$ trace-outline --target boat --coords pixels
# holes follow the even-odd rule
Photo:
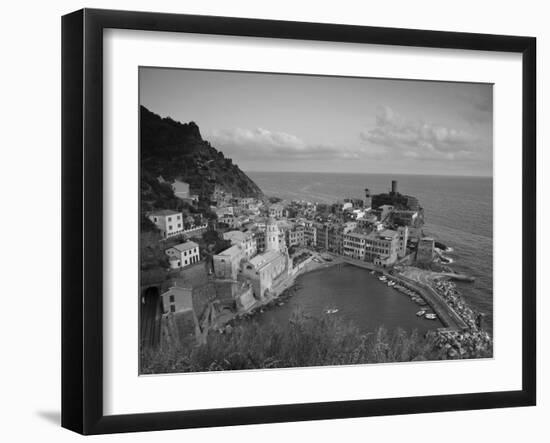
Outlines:
[[[423,317],[422,316],[427,313],[426,312],[425,310],[421,310],[419,311],[415,314],[419,317]]]
[[[433,313],[428,313],[430,314],[425,314],[425,318],[431,320],[435,320],[437,319],[437,315]]]
[[[380,282],[381,281],[385,281],[387,280],[386,276],[383,275],[379,277]]]
[[[340,310],[336,308],[330,308],[332,309],[328,309],[324,312],[326,312],[326,314],[333,314],[338,312]]]

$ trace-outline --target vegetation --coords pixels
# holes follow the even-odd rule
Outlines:
[[[439,360],[447,358],[446,350],[436,346],[435,333],[422,338],[416,331],[408,333],[400,329],[390,332],[383,328],[368,334],[361,333],[352,325],[337,317],[326,315],[319,318],[312,318],[300,312],[295,312],[287,324],[260,325],[255,322],[244,322],[223,334],[211,333],[205,345],[198,346],[187,343],[177,347],[167,347],[156,350],[146,349],[142,351],[142,373],[196,372],[230,370],[362,364],[373,363],[400,362],[426,360]],[[486,355],[467,355],[462,358],[478,358]]]
[[[152,229],[146,222],[153,223],[143,217],[142,223],[150,230],[141,230],[140,235],[140,279],[141,285],[145,285],[161,283],[167,278],[169,265],[168,258],[166,254],[159,247],[159,242],[161,238],[160,234],[157,229]]]
[[[216,185],[220,185],[227,191],[238,197],[263,197],[260,188],[251,180],[229,159],[203,139],[198,126],[193,122],[183,124],[168,118],[162,118],[143,107],[140,108],[141,192],[142,212],[154,209],[169,209],[180,210],[184,204],[180,199],[176,198],[169,183],[179,179],[189,183],[192,191],[200,196],[197,211],[202,213],[208,218],[213,218],[209,211],[209,198]]]

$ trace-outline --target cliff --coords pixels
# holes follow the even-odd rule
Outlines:
[[[162,118],[141,105],[140,113],[141,198],[146,208],[173,208],[177,206],[177,200],[173,193],[169,184],[176,179],[189,183],[192,194],[198,194],[202,200],[206,200],[217,184],[237,197],[263,197],[262,191],[244,172],[220,151],[216,149],[207,141],[202,138],[199,128],[194,122],[183,124],[168,118]],[[157,177],[162,177],[167,183],[160,183]]]

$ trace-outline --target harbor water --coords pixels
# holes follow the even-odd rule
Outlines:
[[[292,291],[294,295],[286,299],[282,306],[277,305],[256,316],[255,320],[263,324],[275,323],[280,324],[287,322],[293,311],[300,310],[305,313],[313,316],[330,315],[340,317],[347,321],[351,321],[361,332],[371,332],[382,326],[389,330],[393,330],[399,327],[409,332],[415,329],[420,333],[443,326],[438,320],[430,320],[419,317],[416,314],[421,308],[407,296],[379,281],[377,277],[365,269],[346,264],[338,264],[331,267],[307,273],[298,277]]]

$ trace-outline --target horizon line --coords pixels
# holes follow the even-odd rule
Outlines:
[[[438,174],[416,173],[404,173],[382,172],[349,172],[315,171],[277,171],[257,170],[241,169],[245,173],[255,173],[253,172],[262,173],[282,173],[311,174],[313,173],[318,174],[328,174],[335,175],[339,174],[358,175],[385,175],[408,176],[425,176],[448,177],[456,177],[479,178],[493,178],[493,175],[479,175],[471,174],[473,175],[455,174]]]

